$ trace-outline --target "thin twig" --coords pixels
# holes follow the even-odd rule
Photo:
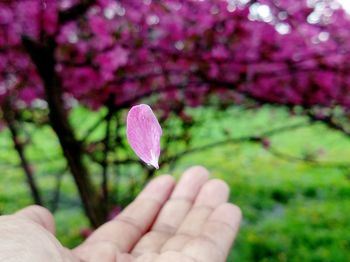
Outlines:
[[[104,204],[104,209],[105,215],[107,215],[108,209],[108,201],[109,197],[108,186],[108,169],[109,165],[108,161],[108,157],[110,149],[110,144],[111,128],[112,116],[105,120],[107,121],[106,127],[106,131],[104,141],[104,158],[102,162],[102,181],[101,185],[102,195],[102,201]]]
[[[169,163],[169,162],[177,160],[181,157],[204,150],[233,143],[256,142],[261,142],[264,137],[267,137],[282,133],[282,132],[286,132],[300,128],[305,127],[310,125],[309,121],[308,123],[303,122],[291,125],[284,126],[272,129],[261,133],[262,134],[250,136],[245,136],[233,138],[226,139],[201,146],[186,150],[182,152],[178,153],[174,155],[161,160],[161,164]]]
[[[56,181],[55,190],[54,190],[52,199],[50,202],[50,209],[52,213],[55,213],[59,206],[60,199],[61,193],[61,186],[64,174],[69,170],[68,166],[66,166],[56,177]]]
[[[332,162],[320,161],[318,160],[305,157],[290,155],[280,151],[274,148],[266,148],[267,151],[274,156],[287,161],[294,162],[305,162],[312,165],[316,165],[323,168],[346,168],[350,169],[350,161],[349,163],[345,162]]]
[[[4,118],[10,131],[11,137],[13,142],[14,148],[18,155],[20,161],[20,165],[25,173],[28,185],[30,189],[31,195],[35,204],[39,205],[43,205],[42,197],[40,191],[29,162],[26,156],[25,151],[25,144],[20,141],[19,135],[18,122],[16,121],[16,117],[12,107],[11,97],[8,97],[3,106]]]
[[[100,118],[89,128],[80,140],[80,143],[85,143],[90,136],[109,116],[109,113],[105,115]]]

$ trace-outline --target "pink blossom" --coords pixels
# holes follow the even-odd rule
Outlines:
[[[97,55],[95,59],[95,63],[99,65],[102,76],[107,81],[112,79],[113,77],[113,72],[118,69],[118,68],[127,64],[128,60],[128,51],[123,48],[119,46],[117,46],[110,51]]]
[[[132,148],[139,157],[146,163],[153,166],[157,169],[159,168],[158,161],[160,154],[160,138],[162,134],[162,130],[158,121],[152,110],[149,106],[144,104],[140,104],[131,108],[128,114],[127,119],[127,137],[128,141]]]
[[[58,12],[82,2],[77,0],[55,1],[26,0],[22,1],[0,1],[0,96],[4,96],[13,89],[28,106],[33,99],[42,96],[43,83],[22,42],[22,36],[27,36],[39,43],[46,40],[45,34],[55,35],[55,54],[57,74],[62,81],[65,94],[76,99],[84,105],[97,110],[106,105],[106,101],[113,101],[116,105],[131,106],[141,94],[152,94],[152,100],[161,116],[169,116],[173,111],[186,106],[199,106],[211,101],[216,101],[221,104],[234,104],[245,103],[246,98],[254,98],[264,103],[285,104],[289,106],[307,106],[309,110],[321,106],[329,109],[338,108],[350,111],[350,82],[349,78],[350,44],[350,17],[344,10],[327,7],[333,1],[322,1],[328,11],[319,21],[310,23],[310,16],[319,1],[281,1],[261,0],[256,3],[268,5],[273,17],[272,22],[267,22],[262,19],[252,19],[250,3],[246,5],[241,1],[220,1],[216,0],[194,1],[167,0],[161,1],[121,0],[99,0],[90,6],[86,13],[60,26],[57,22]],[[286,31],[281,33],[277,25],[284,25]]]

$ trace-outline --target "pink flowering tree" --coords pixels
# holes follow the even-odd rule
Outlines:
[[[143,101],[151,104],[165,128],[164,135],[165,146],[160,161],[161,165],[180,157],[181,152],[172,156],[168,149],[173,144],[183,140],[188,147],[190,138],[187,131],[193,123],[185,108],[212,105],[222,108],[233,104],[255,106],[269,104],[287,107],[292,112],[306,115],[313,121],[321,121],[330,127],[349,135],[350,89],[350,23],[349,16],[337,0],[290,1],[254,0],[209,0],[203,1],[163,0],[30,0],[24,1],[6,0],[0,2],[0,104],[3,121],[9,128],[34,198],[37,203],[43,203],[30,166],[25,156],[25,142],[18,138],[22,121],[30,121],[40,125],[50,125],[57,136],[69,169],[77,186],[86,213],[94,227],[106,220],[108,209],[99,204],[103,200],[108,200],[108,169],[110,164],[128,164],[139,163],[135,158],[128,158],[108,160],[118,146],[123,147],[117,128],[123,127],[125,121],[123,111]],[[69,113],[76,103],[95,111],[105,109],[106,113],[83,138],[77,137],[77,131],[69,121]],[[102,171],[102,181],[101,190],[94,185],[87,161],[92,161],[100,166]],[[182,122],[182,131],[175,136],[167,135],[167,120],[174,117]],[[93,142],[88,139],[91,132],[102,123],[106,125],[104,138]],[[252,136],[251,140],[258,141],[268,148],[268,139]],[[147,170],[149,177],[153,175],[153,170]],[[184,147],[190,151],[196,149]]]

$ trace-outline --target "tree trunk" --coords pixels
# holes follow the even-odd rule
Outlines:
[[[101,206],[99,202],[100,200],[91,180],[89,173],[83,161],[83,149],[81,144],[76,138],[67,116],[62,97],[62,92],[61,81],[55,71],[55,66],[56,64],[54,56],[55,47],[56,47],[54,40],[49,38],[46,45],[39,44],[27,38],[23,38],[23,42],[43,81],[45,91],[49,109],[49,117],[51,125],[58,138],[65,157],[66,158],[71,172],[73,176],[79,192],[86,214],[88,217],[92,226],[97,227],[106,221]]]

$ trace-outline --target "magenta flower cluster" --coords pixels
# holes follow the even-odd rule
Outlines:
[[[55,48],[56,70],[62,80],[68,106],[71,100],[77,101],[94,109],[98,109],[108,101],[112,101],[116,106],[129,106],[136,102],[135,98],[143,95],[156,94],[157,100],[155,108],[165,115],[173,108],[185,105],[194,107],[207,102],[213,97],[221,103],[243,103],[247,97],[264,102],[292,106],[332,108],[338,106],[348,111],[350,107],[350,23],[349,16],[337,1],[298,1],[286,0],[282,1],[264,0],[254,1],[232,0],[209,0],[199,1],[165,0],[161,1],[143,0],[98,0],[89,7],[85,15],[75,20],[63,22],[59,18],[59,13],[79,2],[75,0],[28,0],[24,1],[0,1],[0,102],[8,93],[16,94],[18,106],[35,106],[37,100],[44,99],[42,82],[22,43],[23,35],[39,41],[47,35],[55,36]]]

